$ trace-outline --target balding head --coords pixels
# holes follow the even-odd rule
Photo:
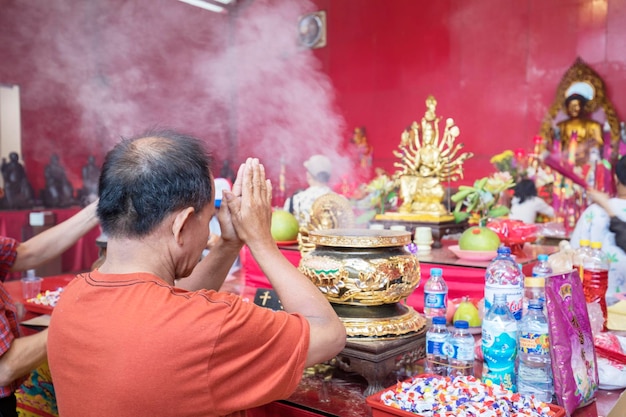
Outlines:
[[[100,177],[98,215],[104,232],[111,237],[141,237],[150,234],[171,212],[191,206],[198,212],[208,204],[212,203],[213,182],[211,176],[211,160],[200,141],[190,136],[167,130],[149,132],[132,138],[124,139],[113,148],[106,156]]]

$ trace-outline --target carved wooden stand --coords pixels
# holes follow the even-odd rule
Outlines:
[[[368,385],[363,395],[367,397],[385,388],[385,383],[390,374],[402,368],[410,368],[420,359],[425,358],[425,338],[426,328],[421,331],[397,338],[374,340],[361,340],[349,338],[343,351],[338,355],[339,359],[349,370],[357,373],[367,379]]]

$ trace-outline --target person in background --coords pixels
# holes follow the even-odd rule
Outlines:
[[[616,233],[611,229],[614,229],[613,224],[626,221],[626,156],[622,156],[615,165],[616,189],[616,196],[609,199],[607,195],[595,190],[586,190],[596,203],[587,207],[578,220],[570,238],[572,248],[578,248],[581,239],[587,239],[592,242],[597,241],[602,243],[602,249],[610,260],[608,289],[606,295],[608,305],[614,301],[616,294],[626,291],[626,251],[618,245]],[[623,235],[619,238],[623,240]]]
[[[615,234],[615,244],[621,249],[626,252],[626,222],[618,217],[611,206],[611,200],[608,194],[594,189],[588,189],[587,194],[592,200],[606,211],[609,217],[609,231]],[[626,197],[626,193],[623,193]]]
[[[533,181],[529,179],[523,179],[514,186],[514,195],[511,204],[509,218],[515,220],[520,220],[527,224],[531,224],[535,223],[538,214],[542,214],[548,217],[554,217],[554,209],[538,196],[536,187]]]
[[[0,303],[2,310],[0,317],[0,417],[17,416],[15,392],[26,376],[46,360],[46,351],[47,329],[31,336],[20,337],[19,320],[17,308],[4,286],[0,282]],[[33,269],[60,255],[70,247],[80,238],[98,224],[96,213],[97,202],[93,202],[69,219],[21,243],[8,237],[0,237],[0,279],[3,283],[9,273]]]
[[[308,186],[305,190],[299,191],[286,200],[284,205],[284,209],[292,213],[298,221],[301,227],[305,227],[309,224],[310,218],[310,212],[315,200],[323,195],[333,192],[329,184],[332,173],[332,164],[329,158],[323,155],[316,154],[312,156],[307,160],[303,164],[306,170],[306,179]]]
[[[51,319],[48,338],[48,357],[61,417],[157,416],[244,416],[246,409],[287,397],[296,389],[306,367],[329,360],[342,350],[346,341],[346,329],[323,294],[281,254],[271,235],[272,187],[259,160],[250,158],[240,166],[231,192],[225,191],[218,215],[222,235],[206,257],[197,263],[209,237],[209,222],[215,211],[210,159],[199,139],[166,130],[150,132],[118,143],[105,157],[100,180],[98,215],[108,239],[106,259],[99,269],[78,276],[66,287]],[[244,243],[280,297],[284,311],[275,311],[255,305],[231,293],[217,292]]]

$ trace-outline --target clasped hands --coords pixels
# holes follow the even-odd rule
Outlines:
[[[242,245],[242,244],[269,243],[274,244],[271,234],[272,194],[272,188],[271,181],[265,177],[265,171],[264,167],[257,158],[249,158],[239,167],[236,179],[233,185],[232,191],[224,191],[222,204],[217,216],[220,226],[223,240],[230,243]]]

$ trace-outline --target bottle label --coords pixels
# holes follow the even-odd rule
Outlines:
[[[504,388],[513,392],[517,392],[517,387],[515,381],[515,369],[514,365],[509,367],[505,370],[496,370],[490,369],[485,363],[483,370],[483,375],[482,379],[484,382],[489,381],[493,382],[495,384],[501,384]]]
[[[451,353],[448,357],[463,361],[473,361],[474,356],[473,347],[473,343],[465,343],[464,344],[462,340],[458,340],[454,342],[456,343],[451,344]]]
[[[448,342],[444,340],[444,341],[428,339],[426,344],[427,354],[431,355],[440,356],[448,356],[446,352],[447,352],[447,346]]]
[[[425,290],[424,297],[424,304],[425,308],[438,309],[446,309],[446,300],[447,292],[426,292]]]
[[[488,311],[493,303],[494,297],[497,294],[504,294],[509,308],[516,320],[521,320],[522,316],[523,302],[523,290],[520,286],[498,285],[492,285],[485,285],[485,311]]]
[[[485,321],[483,324],[482,341],[482,349],[484,357],[483,380],[490,380],[495,383],[502,383],[506,388],[514,391],[516,390],[515,379],[515,361],[517,354],[517,322],[502,323],[499,325]]]
[[[521,332],[519,340],[520,346],[520,351],[527,354],[548,355],[550,346],[549,339],[549,335],[544,333]]]

